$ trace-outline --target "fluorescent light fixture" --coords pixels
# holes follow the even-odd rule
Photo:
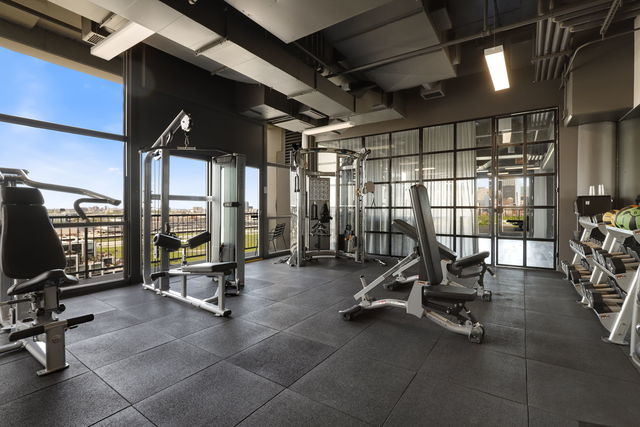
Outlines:
[[[495,91],[499,91],[510,87],[505,58],[504,53],[504,49],[502,45],[491,48],[485,49],[484,53],[486,62],[491,76]]]
[[[129,49],[139,43],[143,41],[155,32],[134,22],[129,22],[119,30],[111,34],[91,48],[91,54],[106,60],[110,60],[116,56]]]
[[[355,126],[355,123],[351,121],[347,121],[345,122],[338,122],[324,126],[313,128],[306,129],[302,133],[306,135],[314,135],[334,131],[349,128]]]

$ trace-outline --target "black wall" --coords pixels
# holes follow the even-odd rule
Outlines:
[[[127,136],[125,192],[127,201],[128,235],[127,249],[128,275],[132,282],[139,282],[141,278],[140,264],[141,260],[140,233],[140,169],[139,150],[152,144],[181,109],[192,115],[195,124],[190,136],[190,144],[199,148],[214,148],[226,151],[246,154],[247,166],[262,167],[264,155],[264,125],[235,113],[234,103],[234,90],[240,83],[211,75],[208,71],[199,68],[145,45],[138,45],[125,55],[126,123]]]

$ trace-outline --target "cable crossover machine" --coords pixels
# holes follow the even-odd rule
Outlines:
[[[142,219],[144,288],[195,306],[220,316],[227,316],[232,312],[225,307],[225,294],[237,295],[244,286],[244,199],[245,157],[241,154],[223,152],[219,150],[197,148],[190,145],[189,136],[193,126],[193,121],[190,115],[182,110],[149,149],[141,150],[143,157],[143,188]],[[172,156],[198,160],[206,162],[207,177],[206,196],[199,196],[170,194],[170,160]],[[185,201],[206,202],[206,212],[204,224],[197,224],[204,227],[205,231],[186,240],[171,221],[170,208],[171,201]],[[188,295],[188,280],[189,276],[204,276],[212,278],[217,285],[216,290],[210,297],[201,299]],[[187,251],[206,244],[206,262],[187,264]],[[171,266],[171,252],[182,250],[181,266]],[[170,277],[181,277],[177,290],[171,287]],[[185,136],[182,145],[174,138],[179,131]]]

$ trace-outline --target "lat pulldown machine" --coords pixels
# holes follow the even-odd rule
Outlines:
[[[189,135],[193,125],[191,117],[182,110],[150,148],[142,151],[144,155],[142,221],[143,243],[143,287],[158,294],[185,302],[220,316],[227,316],[232,312],[224,307],[224,293],[238,294],[244,285],[244,197],[245,157],[240,154],[229,154],[213,149],[200,149],[189,145]],[[170,195],[170,156],[206,161],[207,167],[207,196]],[[170,201],[193,201],[206,202],[206,231],[183,242],[178,234],[180,230],[173,230],[170,218]],[[210,276],[217,284],[216,290],[210,298],[200,299],[188,295],[188,276]],[[188,265],[186,261],[186,250],[200,246],[207,243],[206,262]],[[179,249],[183,251],[181,267],[171,268],[170,253]],[[182,277],[180,290],[171,289],[170,278],[176,276]],[[184,146],[174,143],[174,135],[181,131],[184,136]],[[155,260],[152,240],[159,257]],[[154,216],[160,220],[154,225]]]

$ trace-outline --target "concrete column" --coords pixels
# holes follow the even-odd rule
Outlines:
[[[618,125],[618,198],[621,205],[628,205],[633,203],[640,192],[640,188],[638,184],[640,183],[640,145],[638,142],[640,139],[640,118],[622,121]]]
[[[613,195],[616,190],[615,186],[616,180],[616,122],[600,122],[578,125],[578,131],[577,170],[577,195],[587,195],[589,186],[593,185],[597,187],[600,184],[604,184],[606,193]]]

